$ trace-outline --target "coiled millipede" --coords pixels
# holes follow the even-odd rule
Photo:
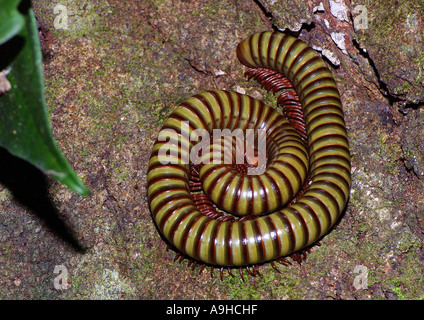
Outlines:
[[[193,267],[200,262],[202,266],[221,267],[221,278],[224,267],[232,275],[231,268],[238,266],[241,276],[245,268],[252,275],[258,274],[258,265],[268,261],[275,268],[274,260],[285,265],[287,256],[309,247],[325,235],[339,218],[347,202],[350,188],[350,155],[342,107],[338,90],[330,71],[320,56],[303,42],[291,36],[276,32],[263,32],[252,35],[238,44],[237,53],[239,60],[250,69],[246,73],[260,82],[266,89],[279,92],[278,105],[282,107],[282,115],[252,97],[229,91],[213,91],[200,93],[181,103],[165,122],[154,145],[149,164],[147,181],[149,204],[156,226],[171,247],[178,251],[177,258],[188,258]],[[234,163],[236,152],[217,164],[205,160],[217,159],[235,148],[233,142],[239,138],[233,133],[239,129],[254,132],[253,137],[259,139],[259,132],[265,132],[266,149],[261,152],[266,155],[266,165],[260,174],[249,174],[249,169],[258,168],[258,162],[248,158],[246,150],[242,163]],[[233,135],[230,143],[210,138],[217,129],[228,129]],[[248,145],[258,159],[260,142]],[[196,164],[183,161],[193,156],[198,158]],[[199,148],[200,141],[207,142],[208,147]],[[222,209],[239,216],[231,216]]]

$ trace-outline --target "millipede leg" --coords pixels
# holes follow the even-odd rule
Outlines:
[[[220,280],[223,281],[223,277],[224,267],[221,267],[220,270]]]
[[[205,267],[205,264],[202,264],[201,266],[198,274],[200,275],[203,271]]]
[[[303,109],[298,95],[289,79],[282,74],[267,68],[250,68],[245,73],[248,79],[254,78],[258,83],[268,91],[272,91],[274,93],[283,90],[279,95],[277,99],[277,105],[282,108],[283,115],[286,117],[291,124],[298,132],[304,141],[307,141],[306,125],[304,120]]]
[[[255,277],[256,276],[255,272],[251,270],[249,266],[247,266],[245,267],[247,271],[250,275]]]
[[[181,255],[181,253],[177,252],[173,260],[174,263],[177,259],[179,259]]]
[[[260,277],[261,275],[261,274],[259,270],[259,265],[255,264],[254,266],[253,264],[254,271],[255,269],[255,274],[259,275]]]
[[[232,272],[230,267],[228,267],[227,270],[229,275],[234,278],[234,276]]]
[[[239,270],[239,274],[243,282],[245,282],[243,271],[243,269],[240,265]]]
[[[293,253],[291,256],[292,259],[300,265],[301,265],[301,263],[303,259],[302,255],[298,253]]]
[[[273,260],[270,264],[271,264],[272,268],[278,272],[278,273],[282,273],[281,272],[275,264]]]
[[[193,264],[195,267],[196,263],[196,260],[195,260],[188,258],[187,268],[188,267],[189,267]],[[195,268],[193,267],[192,267],[193,270]]]
[[[276,260],[275,261],[284,266],[288,266],[293,264],[288,260],[284,258],[280,258]]]
[[[192,265],[192,270],[193,272],[197,264],[197,262],[195,259]]]

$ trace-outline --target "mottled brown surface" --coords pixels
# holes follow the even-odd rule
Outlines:
[[[0,298],[81,299],[409,299],[424,298],[423,282],[424,256],[422,245],[424,238],[423,152],[422,63],[422,2],[367,1],[369,29],[354,30],[355,4],[345,1],[347,19],[331,13],[329,1],[293,1],[280,8],[279,1],[101,1],[88,0],[59,2],[67,7],[69,18],[67,31],[54,28],[54,7],[57,1],[33,1],[41,25],[52,33],[44,47],[47,99],[55,137],[72,165],[92,191],[90,197],[82,198],[50,179],[43,192],[43,177],[23,165],[20,180],[28,185],[27,194],[12,194],[9,186],[0,189]],[[238,278],[227,277],[222,281],[206,272],[201,274],[173,261],[173,253],[167,251],[153,224],[146,201],[146,169],[151,147],[161,124],[178,103],[193,94],[206,89],[240,89],[274,106],[276,98],[243,78],[243,68],[236,59],[235,46],[241,39],[257,31],[269,30],[272,26],[293,31],[327,58],[340,89],[351,146],[353,183],[350,201],[343,217],[334,230],[315,247],[303,264],[281,267],[281,275],[268,266],[261,268],[262,277],[250,278],[244,283]],[[55,268],[64,265],[68,272],[68,287],[60,290],[54,288]],[[367,287],[358,289],[355,278],[365,270],[369,273]],[[344,33],[345,45],[332,39],[332,32]]]

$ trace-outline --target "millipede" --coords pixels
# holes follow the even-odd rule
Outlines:
[[[266,89],[279,94],[276,105],[280,112],[247,95],[223,90],[208,91],[197,94],[182,102],[165,121],[154,145],[148,166],[147,191],[151,213],[158,230],[169,246],[177,252],[176,259],[187,259],[193,268],[199,264],[202,270],[207,266],[220,269],[222,278],[223,271],[238,268],[243,279],[243,269],[252,275],[259,274],[259,265],[269,262],[273,268],[279,271],[274,262],[288,264],[287,256],[300,261],[306,251],[328,233],[341,216],[348,200],[351,181],[350,153],[340,95],[331,72],[319,54],[302,41],[292,36],[278,32],[262,32],[251,35],[237,45],[237,57],[247,68],[246,77],[255,79]],[[253,137],[253,143],[245,143],[241,161],[236,147],[240,132],[249,132]],[[230,139],[215,139],[214,132],[232,132]],[[259,136],[261,131],[266,136],[262,141]],[[261,155],[266,161],[259,161]]]

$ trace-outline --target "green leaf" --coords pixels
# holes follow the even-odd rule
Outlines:
[[[7,68],[10,72],[7,77],[12,89],[0,96],[0,145],[7,149],[11,154],[26,160],[63,183],[76,192],[83,195],[89,194],[89,190],[79,179],[59,149],[53,136],[50,124],[45,101],[42,67],[42,57],[35,17],[30,5],[25,8],[19,8],[24,11],[25,23],[16,36],[0,46],[0,71],[9,64]],[[0,0],[1,5],[8,1]],[[7,168],[0,168],[0,170],[7,170]],[[6,61],[7,65],[1,65]],[[28,0],[22,3],[29,3]]]
[[[17,10],[20,0],[0,0],[0,45],[2,44],[14,36],[21,30],[25,23],[24,16]]]

